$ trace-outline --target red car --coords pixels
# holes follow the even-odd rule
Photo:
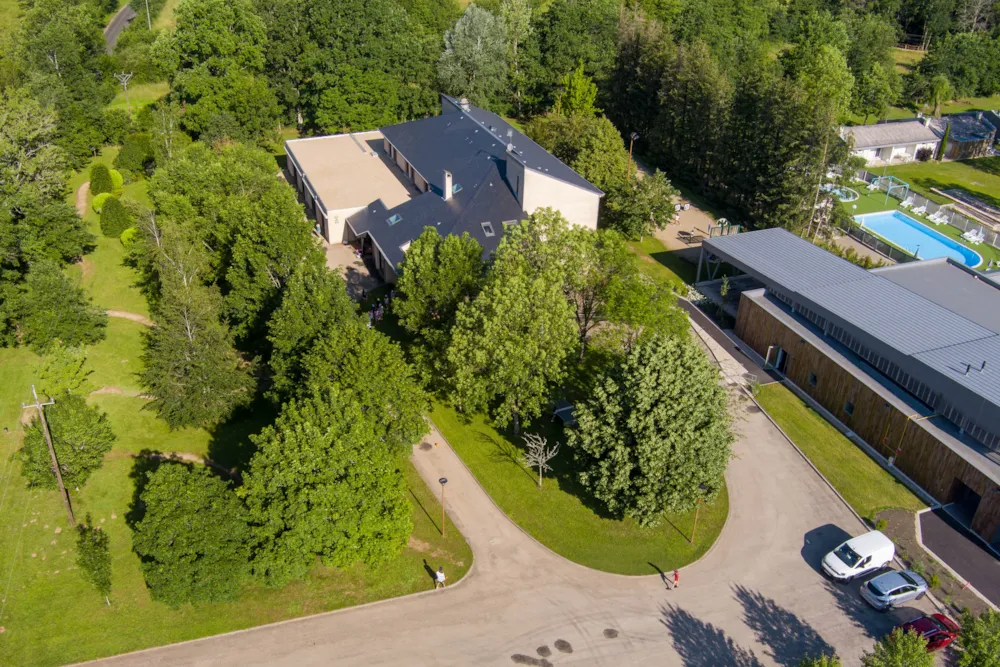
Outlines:
[[[933,614],[920,617],[897,627],[905,632],[913,631],[927,639],[927,652],[933,652],[944,648],[952,643],[960,631],[959,626],[942,614]]]

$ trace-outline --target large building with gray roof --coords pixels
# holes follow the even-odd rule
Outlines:
[[[841,128],[841,137],[850,143],[853,155],[864,158],[869,164],[912,161],[917,158],[917,153],[923,150],[933,154],[939,146],[940,138],[930,126],[929,119],[913,119],[878,123],[872,125],[848,126]]]
[[[703,244],[701,275],[725,264],[745,274],[734,333],[800,390],[941,503],[950,505],[984,540],[1000,544],[1000,286],[971,269],[947,259],[928,260],[867,271],[779,228],[708,239]]]
[[[331,243],[347,242],[359,244],[385,280],[392,282],[411,242],[428,226],[437,228],[441,235],[468,233],[481,244],[486,256],[496,249],[506,227],[545,206],[558,210],[571,224],[596,229],[601,191],[496,114],[442,94],[442,114],[382,128],[377,131],[287,141],[288,172],[316,218],[317,232]]]

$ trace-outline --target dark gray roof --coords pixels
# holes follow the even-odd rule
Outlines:
[[[972,306],[971,302],[955,308],[940,294],[933,300],[888,278],[886,272],[868,272],[782,229],[770,229],[707,239],[703,243],[703,249],[758,279],[770,289],[784,295],[844,329],[871,350],[893,363],[963,410],[965,414],[993,432],[1000,433],[1000,338],[997,332],[977,322],[956,311]],[[977,293],[990,298],[978,306],[983,309],[996,308],[996,290]],[[985,360],[989,373],[965,373],[968,364],[977,369]]]
[[[515,160],[529,169],[571,184],[593,193],[603,194],[600,190],[497,115],[471,105],[468,111],[462,111],[454,99],[442,96],[457,110],[432,117],[380,128],[383,135],[431,185],[437,193],[443,192],[443,173],[446,169],[453,174],[454,182],[465,186],[465,181],[474,180],[477,172],[480,178],[489,162],[495,162],[502,176],[506,177],[506,160]],[[507,143],[513,144],[512,153],[507,150]]]
[[[988,140],[992,141],[995,136],[997,128],[984,117],[980,118],[981,112],[966,112],[937,118],[931,120],[931,127],[939,137],[943,136],[946,127],[950,126],[949,141],[958,143],[977,142]]]
[[[877,274],[996,333],[1000,332],[1000,285],[948,258],[940,258],[916,262],[911,262],[873,270]]]
[[[519,221],[526,217],[519,204],[501,177],[495,164],[489,163],[485,173],[478,182],[463,184],[462,190],[446,202],[440,195],[431,190],[391,209],[386,209],[379,200],[346,220],[356,234],[369,233],[394,267],[402,263],[405,253],[403,246],[417,238],[427,226],[435,227],[442,236],[467,232],[483,246],[485,258],[496,249],[502,236],[504,221]],[[491,223],[495,236],[487,236],[482,225],[483,221]],[[398,214],[402,220],[390,226],[387,218]]]
[[[844,138],[853,137],[855,150],[935,142],[939,137],[919,120],[905,120],[903,121],[893,121],[871,125],[853,126],[843,127],[841,131]]]

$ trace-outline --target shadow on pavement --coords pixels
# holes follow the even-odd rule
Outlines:
[[[797,667],[803,658],[835,654],[835,649],[822,638],[817,631],[795,614],[758,592],[737,584],[733,589],[735,597],[744,609],[744,623],[755,633],[757,641],[767,648],[767,652],[776,663],[790,667]]]
[[[879,612],[867,604],[860,596],[859,589],[864,583],[878,575],[887,572],[891,568],[884,568],[860,579],[844,584],[823,580],[827,590],[834,598],[837,606],[850,622],[868,637],[876,640],[889,633],[896,625],[910,621],[922,615],[919,610],[907,607],[902,607],[884,612]]]
[[[804,536],[804,543],[800,553],[809,566],[813,568],[816,572],[822,574],[821,565],[824,556],[844,542],[851,538],[850,534],[840,527],[833,524],[827,524],[809,531]]]
[[[697,618],[685,610],[673,605],[661,606],[661,621],[671,634],[674,648],[683,660],[685,667],[763,667],[761,663],[752,651],[739,646],[720,629]]]

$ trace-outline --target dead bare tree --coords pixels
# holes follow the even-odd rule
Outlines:
[[[524,434],[523,439],[527,447],[527,451],[522,456],[523,461],[527,466],[538,469],[538,486],[542,487],[543,475],[544,471],[550,471],[551,467],[547,463],[557,455],[560,447],[560,443],[556,441],[555,445],[550,447],[547,442],[547,439],[537,434]]]

